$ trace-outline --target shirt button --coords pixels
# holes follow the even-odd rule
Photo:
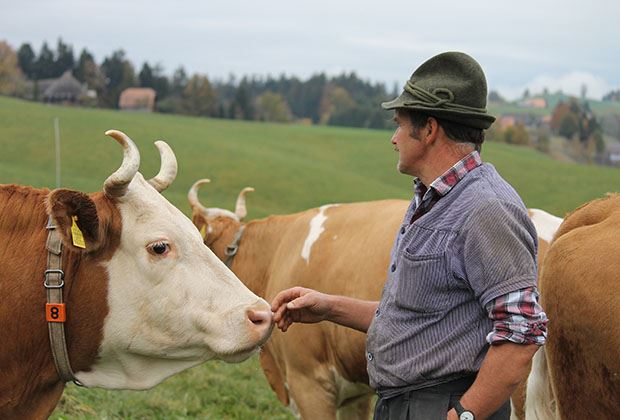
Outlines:
[[[404,227],[405,226],[401,227],[400,233],[403,234],[406,232],[406,228]]]
[[[397,264],[393,263],[390,268],[390,269],[393,273],[396,269],[396,265]]]
[[[375,312],[375,316],[379,316],[380,312],[380,310],[378,307]]]
[[[368,360],[371,361],[373,360],[373,354],[369,352],[368,351],[367,356]]]

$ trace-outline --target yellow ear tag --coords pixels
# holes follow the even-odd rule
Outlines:
[[[78,218],[76,217],[78,216],[72,216],[72,220],[71,233],[73,245],[80,248],[84,248],[85,249],[86,247],[82,231],[78,227],[76,222]]]
[[[202,227],[200,229],[200,233],[203,239],[204,239],[204,238],[206,234],[206,225],[202,225]]]

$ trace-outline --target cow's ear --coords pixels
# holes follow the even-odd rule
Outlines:
[[[205,217],[204,217],[200,214],[194,214],[192,217],[192,221],[193,223],[200,232],[203,242],[206,243],[208,239],[209,225]]]
[[[56,189],[49,194],[47,201],[48,212],[52,216],[63,239],[64,245],[77,251],[82,250],[89,252],[97,250],[100,246],[99,219],[96,206],[92,199],[82,192],[64,189]]]

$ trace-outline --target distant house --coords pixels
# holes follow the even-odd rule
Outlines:
[[[529,108],[545,108],[547,107],[547,103],[545,99],[544,98],[536,97],[532,97],[534,98],[529,98],[521,100],[518,104],[520,107]]]
[[[56,103],[77,103],[79,99],[87,95],[88,91],[86,86],[78,81],[72,74],[71,70],[67,70],[60,78],[43,80],[39,82],[38,87],[42,93],[42,97],[45,102]]]
[[[499,120],[499,125],[502,130],[515,125],[517,121],[515,117],[510,115],[505,115],[507,116],[501,116]]]
[[[122,110],[141,111],[152,112],[155,108],[156,91],[151,88],[137,88],[133,87],[125,89],[121,92],[119,100],[119,108]]]
[[[611,165],[618,166],[620,166],[620,143],[611,143],[606,146],[605,152],[607,156],[606,157],[607,162]]]

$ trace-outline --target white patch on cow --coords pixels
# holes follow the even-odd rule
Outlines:
[[[560,418],[550,382],[545,350],[544,347],[540,347],[532,359],[532,365],[530,373],[528,377],[525,405],[525,418],[528,420],[555,420]]]
[[[338,206],[338,204],[331,204],[329,205],[325,205],[320,207],[317,215],[312,218],[309,225],[310,229],[308,234],[303,245],[301,253],[301,257],[306,260],[307,264],[309,262],[311,250],[315,242],[317,241],[321,234],[325,230],[323,226],[324,222],[327,220],[327,216],[325,216],[325,211],[331,207]]]
[[[511,409],[511,413],[510,420],[522,420],[516,415],[515,408],[512,398],[510,400]]]
[[[336,240],[338,237],[338,235],[334,235],[333,238],[333,240]]]
[[[217,358],[227,361],[241,361],[248,357],[266,337],[254,329],[246,314],[248,308],[261,302],[268,311],[268,304],[248,290],[224,264],[204,245],[200,234],[189,219],[146,183],[142,175],[136,174],[125,196],[118,200],[117,206],[122,218],[121,240],[115,253],[105,265],[108,273],[108,313],[104,321],[103,336],[97,359],[88,372],[76,372],[76,378],[85,385],[109,388],[144,389],[152,387],[171,375],[210,359]],[[147,245],[156,242],[170,243],[170,253],[163,258],[148,252]]]
[[[330,370],[332,373],[335,383],[337,391],[337,396],[336,407],[341,408],[344,404],[348,404],[361,397],[370,397],[373,393],[370,387],[367,384],[350,382],[342,376],[334,366],[330,366]]]
[[[556,232],[563,221],[563,219],[548,213],[542,210],[538,209],[529,209],[529,214],[531,219],[535,226],[538,236],[547,242],[551,242]]]
[[[292,398],[290,390],[288,385],[285,381],[284,386],[285,388],[289,397],[289,403],[288,407],[294,417],[298,418],[302,418],[301,417],[298,406],[294,399]]]

